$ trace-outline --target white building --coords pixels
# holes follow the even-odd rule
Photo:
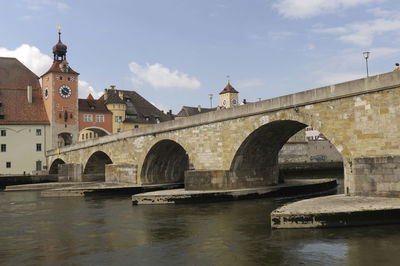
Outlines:
[[[43,102],[41,88],[38,77],[15,58],[10,58],[0,57],[0,175],[12,175],[29,174],[35,171],[47,169],[45,153],[51,146],[49,137],[50,125]]]

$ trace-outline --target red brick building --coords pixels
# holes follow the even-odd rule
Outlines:
[[[112,133],[112,113],[106,107],[103,99],[97,99],[96,101],[90,93],[87,99],[79,99],[79,141],[84,141],[95,138],[110,134]]]

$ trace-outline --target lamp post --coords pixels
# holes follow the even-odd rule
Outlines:
[[[368,64],[368,60],[370,53],[369,51],[365,51],[367,52],[363,52],[363,55],[366,61],[366,65],[367,77],[369,77]]]
[[[210,108],[212,108],[212,104],[213,94],[208,94],[210,101]]]

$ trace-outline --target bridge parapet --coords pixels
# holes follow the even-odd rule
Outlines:
[[[201,114],[186,118],[124,132],[61,148],[59,153],[54,150],[48,152],[50,164],[58,159],[68,163],[82,164],[82,170],[87,168],[89,158],[95,153],[102,154],[110,160],[102,160],[101,172],[107,171],[111,164],[122,165],[127,164],[137,166],[135,170],[131,168],[121,169],[121,179],[137,180],[138,185],[164,181],[180,181],[184,170],[195,170],[188,175],[188,184],[201,185],[199,180],[194,180],[196,171],[205,173],[203,187],[212,187],[212,183],[227,187],[235,183],[239,186],[247,186],[275,184],[279,181],[278,176],[277,158],[279,150],[292,134],[308,125],[314,127],[325,135],[337,149],[342,156],[345,170],[345,190],[348,195],[400,195],[400,173],[395,169],[400,169],[400,163],[396,158],[400,156],[400,72],[392,72],[375,76],[266,100],[229,109]],[[394,158],[393,162],[381,164],[381,160],[388,157]],[[113,180],[118,180],[120,176],[113,176]],[[379,167],[380,171],[370,170]],[[216,174],[206,172],[213,170]]]
[[[78,143],[60,148],[59,153],[87,148],[117,141],[123,139],[151,135],[156,135],[161,133],[213,123],[245,117],[265,113],[294,108],[322,102],[331,101],[343,98],[356,96],[362,94],[384,90],[393,89],[400,86],[400,71],[396,71],[370,77],[318,88],[265,100],[232,108],[226,109],[195,115],[177,120],[167,121],[162,123],[101,137],[97,139]],[[57,149],[47,151],[47,155],[55,155],[58,153]]]

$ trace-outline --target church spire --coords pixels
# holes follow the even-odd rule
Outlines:
[[[54,61],[61,61],[66,60],[67,46],[61,42],[61,26],[56,27],[58,28],[59,39],[57,44],[53,46],[53,49]]]

